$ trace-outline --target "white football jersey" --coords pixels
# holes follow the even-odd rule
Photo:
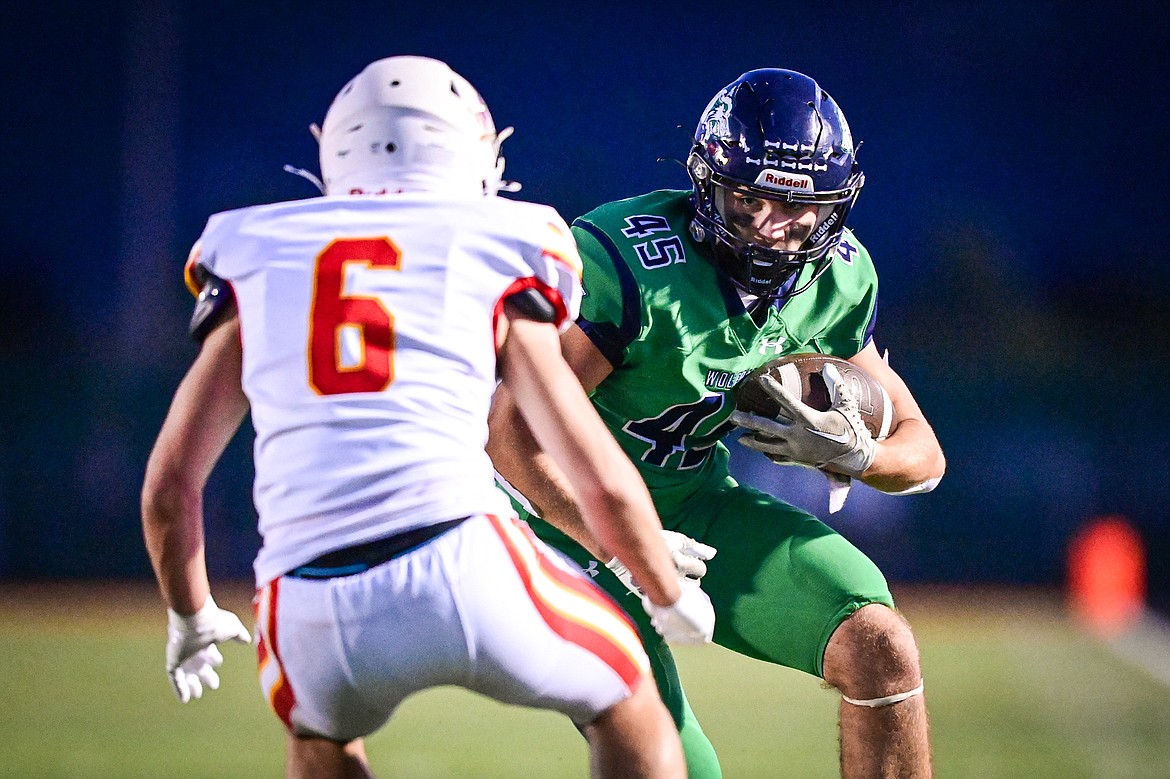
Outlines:
[[[256,435],[254,496],[263,544],[254,566],[258,586],[326,552],[436,522],[479,513],[508,514],[508,502],[494,486],[492,465],[484,450],[489,404],[496,380],[495,328],[505,295],[528,286],[540,291],[554,306],[562,330],[576,318],[580,300],[580,260],[567,225],[551,207],[493,197],[409,193],[380,196],[335,196],[245,208],[212,216],[190,260],[231,284],[239,311],[243,354],[242,385],[250,403]]]

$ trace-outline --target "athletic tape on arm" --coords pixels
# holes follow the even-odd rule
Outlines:
[[[920,681],[920,684],[912,690],[879,698],[863,700],[854,699],[844,695],[841,696],[843,700],[851,704],[864,707],[875,708],[884,707],[898,703],[923,693],[924,689],[924,681]]]

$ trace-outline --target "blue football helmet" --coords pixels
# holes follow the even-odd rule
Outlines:
[[[710,246],[717,263],[743,291],[768,299],[786,298],[804,291],[827,270],[837,252],[848,214],[864,182],[849,128],[837,104],[812,78],[792,70],[760,69],[746,72],[719,92],[710,102],[698,123],[686,168],[694,186],[693,202],[695,213],[690,228],[693,238]],[[718,189],[722,188],[750,196],[818,206],[816,225],[797,251],[778,249],[744,240],[731,231],[719,209]]]

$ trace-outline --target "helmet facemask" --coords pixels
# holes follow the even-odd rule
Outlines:
[[[739,288],[750,294],[769,299],[786,298],[806,290],[829,268],[842,238],[846,219],[865,179],[856,164],[849,128],[832,99],[808,77],[790,71],[763,70],[746,73],[713,98],[698,126],[686,167],[694,187],[692,237],[710,246],[715,260]],[[816,205],[816,224],[798,249],[777,248],[743,239],[726,221],[719,205],[731,192],[783,203]]]

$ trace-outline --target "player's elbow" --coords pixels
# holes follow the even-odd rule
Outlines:
[[[936,444],[926,461],[923,468],[924,476],[920,481],[922,485],[929,485],[919,491],[928,492],[934,489],[944,476],[946,471],[946,459],[941,447]]]
[[[498,471],[511,479],[524,461],[534,455],[537,446],[527,422],[518,405],[513,394],[506,384],[501,384],[497,388],[492,398],[488,416],[488,438],[484,448]]]
[[[167,468],[152,462],[147,469],[140,498],[140,502],[143,522],[145,526],[164,527],[170,525],[201,506],[203,485],[192,480],[180,469]]]
[[[884,470],[877,470],[863,477],[863,481],[869,486],[882,492],[894,495],[907,495],[920,494],[932,491],[941,482],[946,470],[946,459],[937,444],[926,451],[919,451],[913,456],[905,456],[905,453],[892,464],[887,462]]]
[[[888,452],[890,456],[879,471],[882,475],[875,479],[877,488],[882,491],[897,494],[914,494],[928,492],[936,487],[946,473],[946,459],[940,444],[929,424],[923,419],[903,420],[898,431],[901,435],[899,443]]]
[[[934,475],[931,477],[936,484],[942,479],[946,472],[946,458],[940,447],[937,453],[935,471]]]

